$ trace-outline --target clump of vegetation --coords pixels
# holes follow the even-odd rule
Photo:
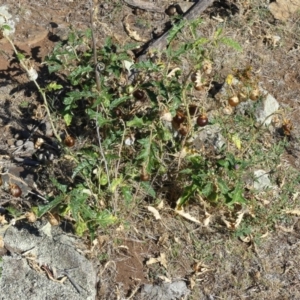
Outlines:
[[[266,152],[261,150],[261,141],[268,132],[267,128],[256,124],[253,107],[264,98],[258,91],[258,80],[251,72],[250,66],[234,72],[227,77],[228,88],[225,102],[214,100],[209,94],[214,80],[213,55],[208,49],[226,45],[237,51],[241,50],[240,45],[222,35],[222,29],[217,30],[211,38],[198,38],[195,31],[201,24],[201,20],[190,24],[180,23],[171,30],[169,38],[170,47],[164,53],[151,53],[147,61],[136,62],[132,51],[137,45],[118,46],[109,37],[102,49],[95,49],[92,30],[81,32],[71,31],[67,41],[59,42],[45,61],[51,73],[61,79],[42,88],[36,82],[35,76],[31,77],[42,95],[54,133],[64,152],[74,165],[72,177],[69,183],[62,183],[53,177],[51,181],[55,190],[46,205],[33,209],[39,218],[48,213],[73,220],[76,234],[82,235],[88,230],[92,235],[98,227],[113,224],[125,217],[121,209],[129,210],[138,201],[146,199],[152,202],[159,198],[168,197],[171,206],[179,212],[187,204],[200,199],[205,202],[211,213],[218,211],[235,212],[243,207],[250,207],[254,216],[256,212],[255,192],[248,183],[254,168],[266,168],[274,171],[279,162],[279,157],[288,141],[288,136],[283,136],[277,144]],[[194,142],[202,131],[218,126],[223,141],[218,147],[213,139],[200,140],[200,147]],[[55,113],[63,127],[59,128],[54,124],[47,94],[58,92],[63,96]],[[184,26],[188,26],[193,40],[173,49],[172,42]],[[245,114],[236,113],[235,109],[241,102],[253,100]],[[188,72],[180,67],[182,57],[187,57],[191,64]],[[81,136],[61,135],[79,126]],[[22,66],[29,72],[31,67],[26,66],[24,57],[14,48]],[[234,88],[231,84],[233,77],[240,81]],[[78,140],[85,140],[82,144],[78,146]]]

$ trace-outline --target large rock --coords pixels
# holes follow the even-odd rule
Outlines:
[[[52,237],[52,228],[47,223],[45,227],[31,227],[27,225],[21,229],[11,226],[6,232],[4,238],[4,243],[9,255],[3,256],[0,265],[2,272],[0,279],[1,300],[21,300],[25,299],[36,300],[52,299],[59,300],[71,299],[74,300],[90,300],[95,299],[96,293],[96,273],[91,262],[75,250],[74,239],[64,234],[58,234]],[[68,276],[63,283],[58,280],[62,278],[58,276],[56,281],[44,271],[47,269],[56,271],[57,275],[62,274],[66,271]]]

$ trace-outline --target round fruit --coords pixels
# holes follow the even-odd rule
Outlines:
[[[200,115],[197,119],[197,124],[201,127],[203,127],[207,125],[208,123],[208,119],[206,115],[204,114]]]
[[[258,99],[260,95],[260,93],[259,89],[255,89],[251,91],[249,98],[253,101],[259,100]]]
[[[186,136],[188,133],[188,128],[186,126],[182,126],[178,131],[179,134],[183,136]]]
[[[197,78],[197,73],[195,72],[191,74],[191,80],[192,82],[196,82]]]
[[[233,96],[229,98],[228,101],[229,105],[233,107],[237,106],[240,102],[239,103],[239,98],[237,96]]]
[[[168,7],[166,11],[166,14],[170,16],[173,16],[176,12],[176,7],[173,5],[172,5]]]
[[[75,138],[71,137],[73,136],[68,135],[65,137],[64,144],[68,147],[72,147],[74,146],[76,141]]]
[[[143,181],[149,181],[150,177],[149,174],[142,172],[140,176],[140,180]]]
[[[137,90],[133,92],[133,95],[135,99],[139,100],[143,100],[145,97],[145,93],[141,90]]]
[[[197,110],[197,106],[193,104],[192,104],[190,105],[189,106],[189,112],[190,116],[194,116],[196,114]]]
[[[174,122],[179,125],[183,123],[185,121],[185,117],[183,113],[179,111],[178,110],[175,116],[174,115],[173,122]]]
[[[14,197],[20,197],[22,193],[22,191],[20,187],[16,184],[11,183],[9,186],[10,192],[10,194]]]

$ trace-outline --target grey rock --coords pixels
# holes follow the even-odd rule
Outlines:
[[[146,284],[142,287],[141,294],[141,299],[148,300],[173,300],[180,299],[185,296],[189,295],[190,291],[187,287],[186,283],[183,281],[175,281],[177,282],[169,283],[164,283],[161,285],[156,285]]]
[[[279,104],[275,98],[269,93],[265,90],[261,88],[261,90],[265,95],[262,101],[259,106],[258,106],[255,114],[256,118],[259,123],[263,123],[264,125],[268,125],[271,123],[273,115],[279,108]]]
[[[257,170],[253,172],[255,177],[253,185],[255,190],[261,191],[268,188],[272,188],[272,185],[267,172],[263,170]]]
[[[67,244],[56,241],[50,236],[37,228],[29,226],[20,230],[14,227],[10,227],[6,232],[4,239],[5,246],[10,252],[10,256],[3,256],[2,267],[2,273],[0,280],[1,300],[8,300],[29,299],[33,300],[50,299],[63,300],[67,299],[78,300],[90,300],[95,299],[96,293],[96,273],[91,262],[76,251],[74,245]],[[68,278],[62,283],[51,280],[42,269],[41,266],[47,266],[52,269],[56,269],[57,274],[61,273],[66,269],[71,280]],[[53,237],[56,229],[52,229]]]
[[[34,150],[34,143],[32,141],[28,141],[24,144],[24,148],[27,150]]]
[[[24,140],[18,140],[15,142],[15,146],[18,147],[22,146],[24,142],[22,141]]]
[[[196,150],[201,150],[209,145],[212,145],[217,152],[221,150],[225,143],[225,140],[221,133],[221,128],[219,124],[215,124],[211,125],[208,125],[204,127],[201,131],[197,133],[193,142],[194,145]]]

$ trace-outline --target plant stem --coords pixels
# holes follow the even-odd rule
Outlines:
[[[43,99],[44,105],[54,134],[57,139],[60,143],[62,142],[60,137],[57,132],[51,117],[50,111],[48,103],[46,96],[46,94],[41,88],[37,82],[36,80],[32,80],[36,86]],[[4,35],[11,45],[14,51],[14,52],[19,60],[21,66],[24,68],[28,75],[29,77],[30,72],[28,68],[24,62],[23,59],[20,59],[19,53],[16,48],[13,42],[9,37],[8,35]]]

